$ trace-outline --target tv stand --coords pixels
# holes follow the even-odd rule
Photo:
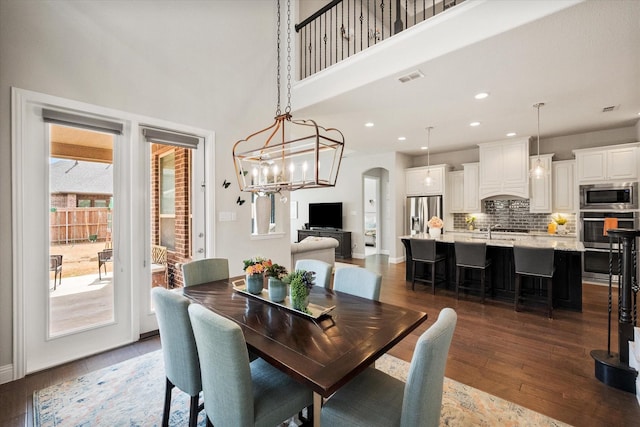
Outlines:
[[[352,258],[351,245],[351,232],[338,230],[298,230],[298,242],[309,236],[320,237],[331,237],[337,240],[340,244],[335,249],[335,254],[336,258]]]

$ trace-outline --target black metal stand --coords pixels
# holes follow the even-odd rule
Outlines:
[[[640,234],[640,230],[618,229],[608,230],[610,246],[608,309],[608,341],[607,350],[594,350],[590,353],[595,362],[595,376],[602,382],[608,385],[628,392],[635,393],[635,380],[638,372],[629,366],[629,340],[633,340],[633,329],[637,322],[636,297],[638,291],[636,253],[636,239]],[[617,251],[618,259],[617,271],[618,285],[618,353],[611,352],[611,344],[612,286],[614,274],[613,257],[614,251]]]

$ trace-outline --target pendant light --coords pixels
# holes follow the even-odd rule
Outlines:
[[[547,171],[545,169],[541,161],[540,156],[540,108],[546,104],[540,102],[533,105],[533,107],[537,109],[537,159],[530,172],[530,174],[533,178],[538,179],[543,178]]]
[[[275,122],[267,128],[258,131],[235,143],[233,150],[233,158],[240,189],[244,191],[265,194],[270,194],[307,188],[331,187],[335,186],[344,148],[344,136],[338,129],[321,127],[312,120],[293,120],[291,114],[291,0],[287,0],[287,104],[283,114],[280,108],[280,0],[277,4],[277,102]]]
[[[427,164],[427,174],[425,178],[425,185],[430,187],[433,183],[433,178],[431,177],[430,170],[430,134],[433,127],[432,128],[431,126],[426,128],[428,133],[427,150],[428,163]]]

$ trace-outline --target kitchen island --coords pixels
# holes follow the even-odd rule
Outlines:
[[[464,241],[487,242],[487,257],[492,260],[491,270],[488,277],[492,287],[492,291],[489,297],[498,300],[513,302],[515,287],[515,270],[513,252],[513,245],[518,245],[538,247],[552,247],[555,251],[554,263],[555,267],[555,273],[553,279],[553,300],[555,308],[582,311],[582,254],[584,247],[580,241],[575,238],[560,236],[549,236],[541,234],[509,233],[494,232],[489,239],[486,233],[476,232],[447,232],[436,239],[437,252],[446,255],[446,272],[440,267],[437,275],[436,288],[455,290],[456,267],[454,241]],[[428,234],[417,234],[412,236],[402,236],[401,238],[406,250],[406,281],[412,281],[410,238],[417,238],[425,239],[430,238]],[[418,264],[416,268],[416,275],[421,276],[425,275],[425,268],[423,264]]]

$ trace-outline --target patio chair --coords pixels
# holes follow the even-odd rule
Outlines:
[[[113,249],[106,249],[99,252],[98,252],[99,274],[99,278],[101,281],[101,270],[104,265],[104,271],[106,276],[107,271],[106,264],[108,262],[113,262]]]
[[[54,290],[56,290],[56,280],[58,280],[58,284],[62,285],[61,284],[62,272],[62,263],[63,255],[50,255],[50,265],[49,270],[54,272]]]
[[[151,250],[151,268],[152,274],[162,272],[164,276],[164,287],[168,287],[168,267],[167,248],[163,246],[156,245],[152,245]]]

